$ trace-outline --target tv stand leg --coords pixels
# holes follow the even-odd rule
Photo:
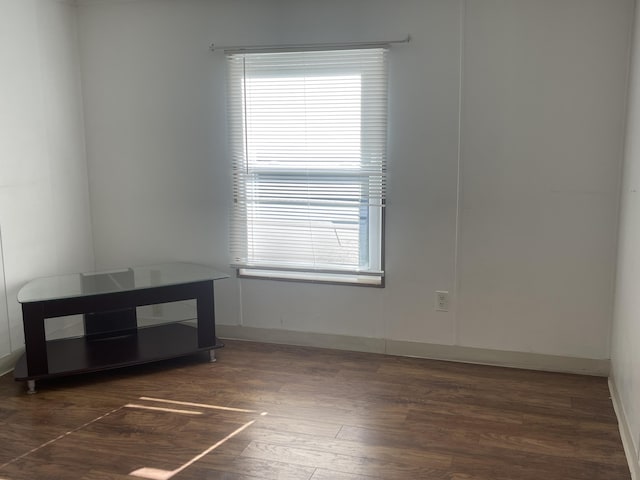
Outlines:
[[[35,384],[35,380],[27,380],[27,393],[30,394],[34,394],[36,393]]]
[[[212,350],[209,350],[209,354],[210,362],[212,363],[216,362],[215,350],[214,349],[210,349]]]

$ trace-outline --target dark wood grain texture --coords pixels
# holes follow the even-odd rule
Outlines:
[[[340,351],[232,341],[227,341],[214,364],[208,363],[202,354],[154,364],[40,382],[38,395],[26,395],[23,386],[7,374],[0,379],[0,478],[9,480],[38,479],[136,480],[131,472],[164,472],[173,479],[276,480],[370,480],[374,479],[523,480],[630,480],[606,379]]]

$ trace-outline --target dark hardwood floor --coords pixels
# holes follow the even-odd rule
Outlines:
[[[148,479],[303,480],[428,479],[473,480],[624,480],[630,477],[605,379],[329,350],[229,341],[218,353],[218,363],[207,363],[207,355],[102,373],[38,382],[38,394],[26,395],[23,384],[15,382],[11,374],[0,378],[0,479]]]

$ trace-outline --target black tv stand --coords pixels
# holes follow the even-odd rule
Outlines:
[[[96,274],[78,274],[36,279],[24,286],[19,292],[18,299],[22,304],[26,352],[17,362],[13,377],[19,381],[27,381],[28,393],[35,393],[35,380],[61,376],[117,368],[193,354],[200,351],[209,351],[211,360],[215,360],[214,350],[222,346],[215,336],[214,281],[228,276],[201,265],[186,263],[171,263]],[[196,299],[196,322],[187,323],[181,320],[142,328],[137,325],[136,307],[192,299]],[[46,340],[44,324],[45,319],[83,313],[85,334],[81,337]]]

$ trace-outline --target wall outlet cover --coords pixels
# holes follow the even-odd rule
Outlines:
[[[445,312],[449,310],[449,291],[436,291],[436,301],[435,305],[436,311],[441,311]]]

